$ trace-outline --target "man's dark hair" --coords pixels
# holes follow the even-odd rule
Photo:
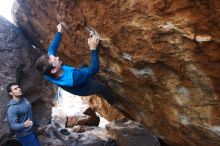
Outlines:
[[[16,83],[12,83],[8,84],[7,88],[7,92],[10,93],[11,91],[11,87],[15,85],[19,85]]]
[[[47,55],[43,55],[37,60],[36,64],[36,68],[41,74],[45,75],[54,76],[51,74],[51,70],[54,68],[49,62],[49,56]]]

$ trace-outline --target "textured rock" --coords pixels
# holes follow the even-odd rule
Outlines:
[[[6,140],[6,136],[9,134],[9,130],[6,118],[7,106],[9,98],[6,88],[9,83],[18,81],[22,89],[23,93],[32,103],[34,117],[39,124],[44,124],[50,119],[51,111],[51,105],[50,101],[53,94],[53,89],[49,86],[47,84],[42,78],[39,74],[36,74],[35,66],[35,62],[38,56],[40,55],[38,51],[32,47],[30,43],[25,38],[20,30],[2,17],[0,17],[0,65],[0,98],[0,142],[1,145],[2,140]]]
[[[84,104],[80,97],[65,92],[59,88],[58,92],[58,96],[57,98],[59,102],[56,106],[52,108],[52,118],[50,123],[43,128],[42,135],[39,135],[39,138],[42,143],[42,146],[49,146],[47,145],[59,146],[63,145],[64,146],[69,145],[74,146],[83,145],[87,146],[88,145],[103,145],[108,141],[108,137],[110,137],[106,129],[97,126],[81,125],[74,126],[74,125],[73,121],[69,121],[73,123],[68,123],[70,127],[65,127],[66,123],[68,122],[66,116],[73,117],[83,117],[87,116],[91,119],[83,121],[85,120],[83,119],[78,119],[77,124],[83,124],[98,125],[99,121],[99,117],[96,116],[96,114],[89,106]],[[100,121],[103,121],[102,117]]]
[[[84,102],[85,103],[92,106],[95,111],[99,113],[99,114],[104,116],[106,119],[110,121],[117,120],[125,119],[127,117],[123,114],[127,114],[125,112],[123,113],[117,108],[114,106],[114,107],[108,104],[106,100],[101,97],[101,98],[97,96],[93,95],[93,96],[86,97],[86,96],[81,98]],[[120,108],[122,108],[121,106]]]
[[[44,128],[45,130],[44,135],[40,135],[39,138],[41,142],[42,146],[46,146],[50,145],[57,146],[103,146],[108,141],[107,137],[108,135],[106,130],[102,128],[95,127],[91,127],[91,128],[89,131],[85,132],[77,133],[68,129],[69,135],[64,135],[59,131],[60,127],[62,126],[55,122],[57,121],[52,121],[52,123],[48,125]]]
[[[72,127],[78,125],[85,125],[98,126],[100,121],[100,118],[98,117],[93,109],[89,107],[89,108],[86,109],[82,114],[73,116],[68,116],[67,119],[66,123],[66,127]]]
[[[106,128],[110,134],[117,142],[119,146],[160,146],[160,144],[156,137],[151,134],[145,129],[140,126],[137,122],[131,121],[126,121],[122,122],[113,122],[107,125],[106,124]]]
[[[48,1],[40,0],[18,0],[14,10],[14,16],[17,24],[33,42],[37,47],[47,48],[55,33],[58,22],[62,20],[66,23],[67,29],[64,34],[62,43],[59,50],[59,55],[63,58],[65,62],[71,65],[77,65],[83,61],[88,61],[88,54],[87,35],[85,31],[85,26],[88,25],[96,29],[99,33],[101,37],[103,47],[100,51],[101,57],[101,71],[99,75],[99,79],[103,78],[117,95],[122,106],[119,107],[126,115],[139,122],[146,128],[169,144],[181,146],[190,145],[210,145],[214,146],[220,144],[220,51],[219,47],[220,39],[220,4],[219,0],[211,0],[207,1],[199,0],[194,1],[184,0],[179,1],[169,0],[150,0],[104,1],[86,0],[82,1],[76,0],[72,1],[68,0],[52,0]],[[102,115],[108,116],[113,114],[107,109],[102,109]],[[96,104],[95,100],[91,100],[91,104]],[[96,106],[104,107],[102,104]]]

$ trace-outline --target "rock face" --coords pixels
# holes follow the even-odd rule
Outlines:
[[[81,115],[69,116],[67,117],[66,126],[67,127],[73,127],[77,125],[83,125],[98,126],[100,121],[100,119],[96,114],[94,110],[90,107],[86,109]]]
[[[136,122],[132,121],[125,121],[123,122],[113,122],[107,125],[106,124],[106,128],[112,137],[117,141],[119,146],[160,146],[160,144],[156,137],[151,134],[143,128]]]
[[[39,74],[36,74],[35,66],[36,58],[40,55],[38,51],[32,47],[30,43],[25,38],[20,30],[12,24],[0,16],[0,52],[1,50],[0,57],[0,90],[0,124],[0,145],[3,140],[6,140],[5,136],[9,135],[9,130],[6,118],[7,107],[8,101],[10,98],[6,90],[7,85],[12,82],[19,82],[22,89],[23,93],[28,99],[32,104],[34,117],[39,124],[44,124],[49,120],[51,113],[51,97],[54,93],[52,87],[46,84],[46,83]],[[45,112],[38,112],[43,111]]]
[[[121,105],[119,108],[128,116],[142,124],[142,125],[170,145],[176,145],[180,146],[191,145],[210,145],[214,146],[220,144],[220,51],[219,47],[220,43],[220,4],[219,0],[212,0],[206,1],[198,0],[194,1],[184,0],[179,1],[171,0],[132,0],[122,1],[114,0],[108,1],[82,0],[52,0],[48,1],[40,0],[18,0],[14,7],[14,16],[17,24],[33,42],[36,46],[44,48],[46,50],[56,31],[56,26],[59,21],[65,21],[67,29],[64,34],[62,43],[59,50],[59,55],[63,58],[65,62],[71,65],[77,65],[84,61],[88,62],[89,56],[87,41],[88,36],[85,31],[85,26],[91,26],[100,34],[102,47],[100,51],[101,61],[101,70],[98,78],[108,82],[112,89],[117,95]],[[108,110],[102,109],[103,113],[107,118],[109,114]],[[92,105],[97,102],[91,100]]]
[[[64,135],[60,132],[59,127],[62,126],[52,120],[52,123],[48,125],[44,128],[45,130],[44,135],[39,135],[39,140],[41,141],[41,145],[44,146],[52,145],[55,146],[104,146],[108,141],[107,137],[105,136],[107,135],[106,130],[101,128],[95,127],[91,129],[88,131],[80,133],[72,132],[72,129],[68,130],[69,135]]]

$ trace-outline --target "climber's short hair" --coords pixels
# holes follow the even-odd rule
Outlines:
[[[52,76],[51,71],[54,67],[49,63],[49,56],[47,55],[43,55],[37,60],[36,64],[36,68],[41,74],[46,75]]]
[[[18,85],[18,83],[9,83],[7,87],[6,88],[8,93],[12,92],[11,91],[11,87],[15,85]]]

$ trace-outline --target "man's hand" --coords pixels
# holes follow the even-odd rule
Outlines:
[[[33,125],[33,123],[29,118],[28,120],[24,122],[24,126],[27,128]]]
[[[99,37],[95,35],[93,36],[92,37],[88,39],[88,43],[90,48],[90,50],[95,50],[99,42]]]
[[[63,29],[62,22],[58,24],[57,27],[58,32],[62,33],[63,31]]]

